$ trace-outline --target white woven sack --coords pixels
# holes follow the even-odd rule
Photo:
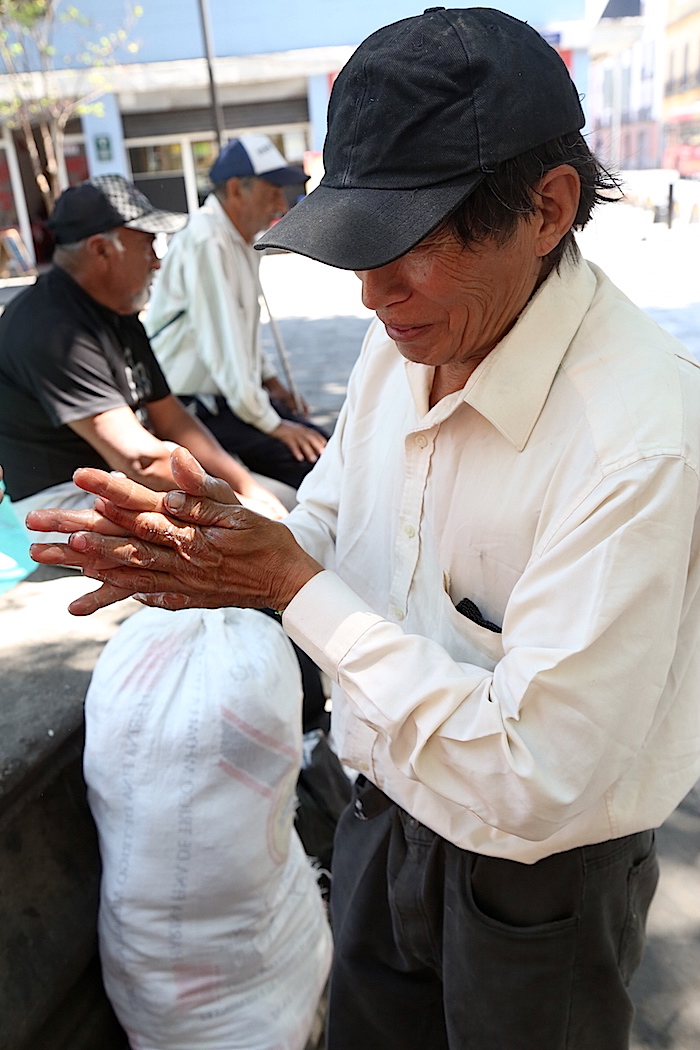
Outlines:
[[[331,938],[316,880],[293,827],[296,782],[301,754],[301,685],[294,649],[275,621],[253,610],[188,610],[174,613],[149,608],[129,618],[101,652],[86,699],[86,744],[84,765],[90,804],[98,829],[103,868],[99,922],[100,947],[106,991],[135,1050],[303,1050],[330,964]]]

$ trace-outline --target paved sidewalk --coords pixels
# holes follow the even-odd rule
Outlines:
[[[361,304],[361,284],[353,273],[324,266],[309,259],[282,253],[264,254],[261,266],[261,277],[269,308],[275,318],[290,364],[295,383],[309,404],[313,420],[323,426],[333,426],[344,400],[348,376],[360,350],[363,338],[374,315]],[[280,376],[284,380],[284,371],[270,324],[263,324],[263,344]]]

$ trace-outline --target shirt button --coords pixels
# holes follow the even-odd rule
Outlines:
[[[410,524],[406,524],[404,527],[404,531],[408,538],[412,538],[415,536],[416,532],[415,528]]]
[[[363,761],[359,761],[357,764],[359,770],[363,772],[367,772],[369,769],[369,764]]]
[[[428,442],[427,438],[422,434],[417,435],[415,440],[416,444],[419,448],[424,448],[427,446]]]
[[[395,611],[395,615],[398,621],[402,621],[405,617],[404,613],[401,609],[397,607],[394,611]]]

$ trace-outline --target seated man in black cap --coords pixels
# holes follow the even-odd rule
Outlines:
[[[104,586],[71,607],[82,615],[136,591],[144,602],[167,607],[265,604],[282,611],[285,630],[334,680],[331,732],[340,757],[358,772],[354,803],[341,817],[335,837],[331,902],[334,937],[327,1046],[336,1050],[627,1050],[633,1009],[627,986],[641,959],[645,919],[658,875],[654,833],[700,776],[700,368],[693,357],[581,257],[574,235],[614,183],[586,147],[578,92],[558,54],[528,25],[490,8],[434,9],[377,31],[356,50],[332,88],[322,183],[262,240],[358,272],[365,304],[376,312],[333,436],[285,524],[254,517],[180,449],[172,455],[178,490],[163,496],[89,469],[81,480],[104,499],[97,519],[46,512],[30,518],[31,527],[79,530],[63,548],[36,546],[37,560],[79,565]]]
[[[44,506],[87,506],[90,499],[71,482],[74,470],[85,463],[117,470],[153,489],[164,490],[174,485],[168,460],[174,443],[184,445],[209,464],[210,469],[263,511],[282,517],[282,505],[223,450],[209,432],[173,397],[152,353],[137,312],[145,305],[153,273],[160,265],[153,249],[154,234],[179,230],[187,217],[158,210],[133,185],[120,175],[102,175],[63,192],[49,221],[57,242],[52,269],[11,302],[0,319],[0,457],[5,469],[7,490],[19,515]]]
[[[195,412],[228,451],[238,456],[253,471],[297,489],[326,444],[326,435],[300,414],[291,393],[277,377],[261,346],[259,256],[252,247],[255,236],[287,211],[284,186],[302,186],[307,177],[301,169],[289,166],[269,138],[263,135],[245,135],[226,144],[209,173],[214,189],[183,231],[173,238],[162,264],[144,320],[155,353],[173,391]]]

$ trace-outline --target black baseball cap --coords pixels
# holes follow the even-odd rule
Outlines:
[[[421,15],[398,21],[375,32],[358,47],[336,79],[329,103],[328,130],[323,153],[325,173],[318,187],[279,220],[254,246],[284,248],[343,269],[363,270],[383,266],[404,254],[435,229],[460,202],[469,195],[494,166],[546,142],[581,129],[585,122],[577,91],[560,56],[533,27],[498,10],[486,8],[429,8]]]
[[[107,174],[95,177],[66,190],[59,196],[48,222],[58,245],[75,243],[93,235],[123,226],[149,233],[173,233],[181,229],[187,222],[187,215],[174,213],[156,208],[135,185],[120,174]]]

